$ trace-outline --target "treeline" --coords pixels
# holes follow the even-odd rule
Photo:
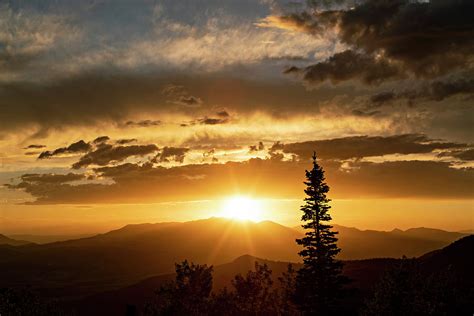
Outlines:
[[[176,280],[161,287],[157,292],[156,299],[145,306],[144,315],[299,315],[298,310],[294,304],[292,296],[294,292],[295,272],[291,265],[288,266],[288,271],[278,278],[278,285],[274,286],[274,282],[272,278],[272,272],[266,264],[262,265],[256,262],[254,271],[250,271],[245,275],[237,275],[231,280],[231,289],[225,288],[217,292],[212,292],[212,266],[190,264],[186,261],[176,265]],[[132,314],[133,308],[128,312]]]
[[[248,271],[246,275],[236,275],[231,282],[231,287],[216,291],[212,291],[212,266],[191,264],[186,261],[176,265],[176,279],[160,288],[156,293],[155,299],[144,307],[143,314],[147,316],[170,315],[335,315],[359,315],[370,316],[387,315],[392,316],[439,315],[472,315],[474,294],[459,287],[455,273],[450,269],[434,274],[425,275],[416,259],[402,258],[382,276],[369,296],[355,305],[351,297],[358,294],[356,289],[345,288],[338,296],[338,304],[313,312],[302,311],[301,306],[307,297],[297,297],[297,272],[290,263],[286,272],[273,281],[272,272],[267,265],[255,262],[255,271]],[[133,305],[128,307],[128,316],[139,314]]]

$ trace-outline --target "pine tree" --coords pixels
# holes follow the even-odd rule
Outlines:
[[[301,226],[306,230],[305,237],[295,241],[304,248],[299,254],[303,259],[303,267],[298,271],[296,283],[296,302],[301,312],[305,315],[333,315],[338,313],[337,302],[343,291],[343,285],[348,281],[342,274],[342,263],[334,258],[341,251],[337,246],[337,234],[327,222],[331,221],[329,200],[326,195],[330,188],[325,182],[324,170],[318,164],[316,160],[316,153],[313,153],[313,169],[306,172],[305,190],[306,196],[305,203],[301,208],[303,214],[301,220],[305,223]]]
[[[157,296],[155,300],[146,305],[144,315],[191,315],[196,316],[208,314],[208,309],[212,287],[212,277],[213,267],[211,266],[190,263],[186,260],[180,264],[176,264],[176,277],[174,282],[171,282],[160,287],[157,292]]]

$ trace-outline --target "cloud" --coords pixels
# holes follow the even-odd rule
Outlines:
[[[436,101],[438,102],[450,97],[458,95],[470,95],[474,94],[474,80],[462,77],[456,79],[436,80],[424,85],[420,88],[416,89],[408,89],[398,92],[391,91],[385,92],[381,92],[372,96],[370,100],[374,104],[379,106],[391,102],[402,99],[406,99],[412,102],[415,100],[423,100]]]
[[[162,124],[163,123],[159,120],[143,120],[139,121],[128,121],[124,124],[127,126],[132,127],[147,127],[158,126]]]
[[[7,3],[0,3],[0,10],[0,56],[0,81],[19,80],[24,79],[24,71],[29,68],[36,68],[39,61],[46,58],[48,53],[56,49],[63,48],[67,45],[71,45],[81,37],[81,33],[80,29],[72,25],[70,21],[64,16],[57,14],[44,12],[40,13],[34,10],[26,9]]]
[[[305,79],[317,85],[325,80],[331,80],[335,83],[352,79],[359,79],[368,84],[372,84],[406,75],[421,78],[436,78],[456,71],[460,69],[471,68],[474,54],[474,24],[471,13],[474,9],[474,2],[467,0],[456,1],[442,0],[424,1],[424,2],[404,0],[396,1],[387,1],[370,0],[357,3],[354,7],[342,6],[336,9],[326,10],[310,10],[277,17],[266,18],[266,25],[305,32],[320,37],[332,32],[336,34],[338,41],[350,49],[342,53],[337,53],[325,61],[306,67]],[[353,62],[343,57],[353,57]],[[339,73],[337,67],[342,67]],[[360,68],[362,72],[358,75]]]
[[[45,146],[47,145],[36,144],[33,144],[29,145],[23,149],[39,149],[47,147]]]
[[[158,157],[160,162],[169,162],[172,160],[176,162],[183,163],[186,154],[189,150],[189,148],[179,147],[164,147],[162,150],[153,161],[154,162],[158,161]]]
[[[51,173],[49,174],[25,174],[20,177],[23,182],[32,183],[55,183],[59,184],[81,180],[86,177],[82,174],[73,173],[63,174],[55,174]]]
[[[115,142],[118,144],[123,145],[135,142],[138,140],[134,138],[129,138],[131,139],[120,139]]]
[[[369,55],[357,53],[351,50],[348,50],[334,55],[327,60],[301,69],[296,67],[291,67],[284,72],[289,73],[302,73],[305,80],[311,83],[318,84],[328,81],[334,84],[356,78],[367,84],[378,84],[389,79],[399,78],[402,74],[400,68],[395,64],[383,59],[377,59]]]
[[[174,102],[177,104],[193,107],[196,106],[200,106],[203,102],[200,98],[193,96],[181,96]]]
[[[230,114],[226,111],[220,111],[215,114],[218,116],[224,118],[230,117]]]
[[[158,151],[158,147],[154,144],[144,145],[118,146],[114,147],[115,146],[109,144],[105,144],[90,152],[80,158],[72,167],[75,169],[79,169],[91,165],[95,165],[104,166],[112,162],[119,162],[133,156],[144,156]]]
[[[45,151],[41,153],[38,157],[38,159],[43,159],[66,154],[74,154],[87,152],[91,150],[92,148],[91,144],[86,142],[82,140],[79,141],[72,144],[67,147],[64,147],[58,148],[53,151]]]
[[[20,182],[17,184],[5,184],[4,186],[10,189],[15,190],[19,189],[31,194],[39,199],[49,196],[50,194],[54,194],[64,186],[71,186],[67,183],[82,180],[86,178],[84,174],[71,173],[65,174],[57,174],[49,173],[47,174],[23,174],[20,178]]]
[[[468,146],[465,144],[446,142],[441,142],[430,139],[424,135],[414,134],[408,134],[404,135],[397,135],[384,137],[378,136],[359,136],[295,143],[284,144],[280,143],[275,143],[270,149],[270,151],[282,150],[285,153],[293,153],[304,159],[309,159],[315,149],[318,157],[322,159],[333,159],[344,160],[354,158],[360,158],[374,156],[380,156],[392,154],[411,154],[430,153],[437,149],[441,149],[462,148]]]
[[[107,136],[100,136],[93,140],[93,144],[99,145],[105,143],[109,141],[111,139]]]
[[[263,151],[265,148],[264,144],[262,143],[264,142],[259,142],[258,145],[253,145],[249,146],[249,152],[254,152]]]
[[[190,95],[186,88],[182,85],[170,84],[166,84],[162,89],[162,93],[167,96],[170,102],[178,105],[192,107],[196,107],[200,106],[203,102],[201,98]]]
[[[41,84],[22,82],[0,84],[0,106],[2,113],[0,120],[0,132],[22,132],[36,128],[40,131],[52,131],[66,127],[70,129],[85,126],[114,125],[121,127],[159,126],[159,118],[174,116],[194,117],[206,115],[210,109],[201,106],[198,110],[187,106],[177,105],[161,92],[161,88],[169,84],[170,79],[160,75],[123,73],[110,74],[95,72],[91,72],[81,76],[63,79],[48,83]],[[218,76],[180,77],[175,80],[189,87],[190,93],[201,92],[207,104],[231,109],[226,113],[249,113],[260,111],[274,115],[308,112],[308,103],[331,98],[335,91],[308,91],[296,82],[266,81],[258,82],[236,78],[223,74]],[[213,113],[210,118],[227,118]],[[292,109],[288,108],[289,103],[293,104]],[[135,118],[145,118],[140,121]]]
[[[357,6],[351,10],[347,10],[342,13],[338,25],[341,29],[340,38],[343,42],[361,49],[370,54],[376,54],[383,51],[386,58],[402,62],[406,70],[419,77],[435,77],[469,65],[473,52],[474,22],[470,13],[474,8],[472,1],[466,0],[457,1],[441,0],[423,2],[407,1],[383,1],[369,0]]]
[[[304,170],[310,167],[310,162],[286,161],[254,158],[243,162],[228,162],[224,164],[203,164],[178,166],[167,168],[149,163],[137,164],[131,163],[94,169],[101,178],[113,180],[111,184],[86,183],[73,186],[67,183],[50,185],[29,182],[21,188],[37,198],[36,204],[77,203],[109,203],[148,202],[180,200],[207,199],[235,194],[236,188],[243,194],[247,192],[259,196],[286,198],[302,198],[304,186],[303,187]],[[350,168],[343,168],[341,162],[320,160],[325,169],[327,180],[331,188],[330,194],[331,198],[426,198],[445,199],[449,198],[466,199],[472,198],[472,188],[474,184],[474,171],[470,168],[458,169],[452,168],[450,163],[430,161],[401,161],[377,163],[369,162],[352,162]]]
[[[205,117],[203,118],[198,120],[199,123],[205,125],[211,125],[226,124],[229,120],[226,118],[215,118]]]
[[[192,126],[197,124],[204,125],[215,125],[226,124],[230,122],[231,118],[230,114],[226,111],[220,111],[215,114],[218,117],[212,117],[206,116],[187,122],[181,124],[181,128],[182,127]]]
[[[463,161],[474,161],[474,148],[468,148],[470,149],[462,150],[457,150],[453,151],[443,152],[438,155],[440,157],[453,157],[459,159]]]

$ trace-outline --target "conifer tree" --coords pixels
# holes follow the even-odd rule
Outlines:
[[[316,162],[316,153],[313,153],[313,167],[311,171],[306,170],[305,192],[306,194],[305,203],[301,208],[303,214],[301,220],[305,223],[301,226],[306,230],[305,236],[295,241],[304,248],[299,254],[303,259],[303,267],[298,271],[296,283],[296,302],[301,312],[305,315],[333,315],[338,313],[337,302],[343,291],[343,285],[348,281],[342,274],[342,263],[334,258],[341,251],[337,246],[337,234],[328,223],[332,219],[329,213],[330,207],[329,200],[326,195],[330,187],[326,184],[323,168]]]

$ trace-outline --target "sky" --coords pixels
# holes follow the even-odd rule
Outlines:
[[[333,220],[340,225],[386,230],[424,226],[453,230],[474,229],[474,4],[471,0],[393,1],[376,0],[298,1],[266,0],[98,1],[16,1],[0,1],[0,233],[62,234],[104,231],[130,223],[189,220],[222,215],[229,200],[239,196],[258,203],[259,218],[297,226],[304,192],[304,170],[311,167],[310,157],[315,150],[331,190]]]

